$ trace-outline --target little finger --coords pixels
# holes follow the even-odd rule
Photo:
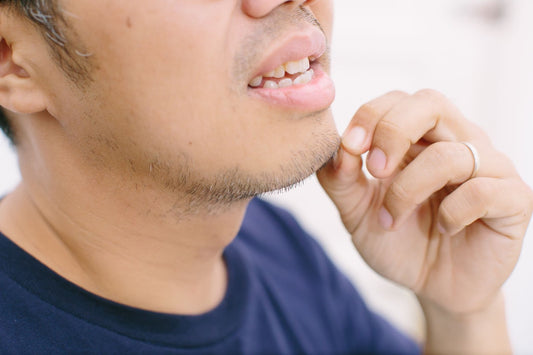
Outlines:
[[[444,234],[452,235],[456,234],[479,219],[483,219],[486,225],[502,235],[512,238],[522,238],[525,232],[533,209],[533,194],[530,188],[518,178],[500,179],[496,178],[480,177],[468,181],[459,187],[442,201],[438,213],[438,221],[439,231]]]

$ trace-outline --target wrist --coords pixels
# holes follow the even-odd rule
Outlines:
[[[507,354],[512,353],[507,330],[504,299],[501,291],[488,305],[478,310],[460,313],[449,311],[438,305],[419,297],[420,303],[426,319],[426,353],[433,354]]]

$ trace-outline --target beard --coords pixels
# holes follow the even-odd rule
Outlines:
[[[336,153],[340,144],[340,138],[336,129],[328,124],[328,128],[313,133],[308,145],[297,151],[291,151],[290,159],[280,162],[278,168],[260,172],[250,172],[237,165],[208,177],[195,174],[190,163],[184,166],[186,173],[181,175],[177,181],[167,181],[165,185],[177,187],[185,196],[187,202],[185,212],[194,213],[207,210],[211,213],[224,210],[235,203],[248,200],[256,196],[280,190],[287,190],[296,186],[325,165]],[[253,63],[257,63],[270,44],[276,41],[292,28],[306,24],[315,26],[324,32],[320,24],[311,12],[300,5],[296,11],[292,13],[279,9],[275,11],[264,21],[263,25],[245,39],[241,49],[236,55],[234,60],[237,64],[233,71],[233,77],[238,78],[237,82],[246,82],[246,73],[250,73],[253,68]],[[331,119],[329,108],[300,118],[320,121],[324,119]],[[322,67],[329,73],[330,61],[329,48],[321,60]],[[234,92],[241,93],[236,88]]]
[[[334,126],[329,108],[302,116],[294,115],[286,119],[299,120],[313,120],[316,125],[309,134],[306,143],[290,150],[288,155],[284,153],[277,166],[270,164],[262,170],[258,167],[252,170],[245,164],[236,163],[206,174],[201,163],[183,153],[173,153],[172,157],[161,155],[142,156],[142,163],[131,170],[133,177],[141,172],[147,180],[146,186],[153,187],[159,192],[171,197],[172,208],[168,212],[181,218],[188,215],[213,214],[225,211],[235,204],[245,202],[256,196],[279,190],[286,190],[295,186],[313,174],[331,159],[340,145],[340,138]],[[237,52],[233,61],[236,65],[231,69],[234,86],[228,84],[228,92],[239,97],[247,95],[247,78],[254,68],[254,63],[258,63],[268,48],[293,29],[303,25],[312,25],[322,30],[316,18],[301,5],[295,12],[289,12],[279,8],[263,21],[262,25],[244,39],[241,48]],[[320,60],[322,67],[329,73],[329,49]],[[290,148],[280,146],[274,146],[272,152]],[[133,157],[130,161],[139,161]]]
[[[278,167],[268,171],[250,172],[237,165],[206,176],[195,170],[192,162],[185,158],[181,160],[180,168],[176,169],[176,165],[166,164],[157,158],[150,165],[150,174],[152,181],[178,198],[174,206],[175,212],[181,216],[208,212],[210,214],[224,211],[236,203],[243,202],[260,195],[280,190],[288,190],[299,184],[329,162],[336,153],[340,144],[340,138],[336,130],[333,128],[326,131],[314,133],[309,145],[300,150],[291,152],[290,159],[279,163]]]

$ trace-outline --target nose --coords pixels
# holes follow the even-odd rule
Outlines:
[[[251,17],[258,18],[263,17],[267,15],[276,8],[283,4],[292,4],[293,6],[306,5],[318,0],[242,0],[242,11],[247,15]]]

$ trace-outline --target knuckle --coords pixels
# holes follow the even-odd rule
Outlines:
[[[446,142],[436,142],[427,148],[429,154],[428,154],[427,158],[431,163],[432,165],[441,169],[446,169],[452,174],[466,170],[470,171],[472,163],[469,151],[469,155],[465,155],[465,147],[461,144]]]
[[[526,185],[528,184],[523,183],[523,184],[525,187],[525,195],[527,199],[527,209],[529,213],[529,214],[533,213],[533,191],[530,186]]]
[[[426,152],[425,156],[427,161],[433,166],[437,168],[452,168],[458,162],[462,160],[459,158],[461,153],[460,149],[461,147],[455,144],[451,144],[447,142],[437,142],[426,148]]]
[[[383,149],[391,160],[393,156],[397,156],[402,151],[407,151],[412,142],[404,129],[394,122],[388,119],[383,119],[377,124],[373,143]]]
[[[477,205],[482,206],[484,211],[483,215],[487,212],[496,201],[493,197],[498,195],[497,187],[498,185],[493,183],[491,179],[481,178],[477,178],[475,179],[469,180],[464,184],[466,188],[464,195],[464,202],[470,209]]]
[[[457,149],[452,145],[447,142],[437,142],[430,145],[427,150],[432,159],[436,161],[436,163],[445,163],[450,160],[457,156]]]
[[[392,202],[396,203],[400,202],[403,204],[412,204],[416,202],[414,193],[406,186],[400,181],[393,181],[389,188],[387,201]]]
[[[420,97],[433,100],[441,100],[445,97],[444,96],[441,92],[438,91],[433,89],[426,88],[416,92],[414,95]]]
[[[404,135],[404,130],[394,122],[388,119],[382,119],[378,124],[376,128],[376,130],[387,134],[387,138],[391,138]]]
[[[496,193],[495,189],[494,184],[490,183],[488,179],[475,179],[467,181],[466,185],[467,183],[469,198],[472,200],[478,200],[481,198],[488,196],[492,196]]]
[[[406,92],[399,90],[394,90],[389,92],[385,95],[388,96],[398,98],[404,98],[409,96]]]
[[[406,152],[412,143],[404,128],[386,118],[379,122],[376,126],[374,137],[374,145],[379,147],[385,151],[389,159],[393,160],[400,156],[400,152]]]
[[[439,213],[441,217],[442,221],[444,221],[445,224],[449,226],[455,226],[453,227],[461,226],[462,222],[460,217],[459,214],[455,213],[457,210],[454,205],[455,205],[454,201],[447,200],[442,203],[439,209]]]
[[[442,108],[447,107],[447,109],[450,105],[448,98],[440,92],[433,89],[422,89],[414,94],[413,96],[431,105],[434,105]]]
[[[359,108],[359,109],[356,115],[358,118],[367,121],[367,120],[374,121],[383,115],[383,110],[378,107],[378,105],[373,102],[369,102],[364,104]]]

